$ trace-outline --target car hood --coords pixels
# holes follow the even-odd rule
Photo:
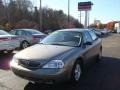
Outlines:
[[[33,46],[32,46],[21,51],[14,56],[15,58],[27,60],[48,60],[52,58],[56,57],[60,55],[70,51],[76,47],[63,46],[53,45],[45,45],[37,44]]]

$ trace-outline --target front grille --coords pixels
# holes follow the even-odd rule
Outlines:
[[[22,67],[33,68],[37,68],[41,66],[40,62],[27,60],[19,60],[19,65],[24,66]]]

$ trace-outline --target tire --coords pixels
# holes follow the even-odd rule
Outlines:
[[[72,70],[71,77],[71,82],[74,84],[79,82],[80,81],[80,77],[82,72],[81,66],[79,61],[77,60],[74,65]]]
[[[28,47],[29,45],[30,44],[26,41],[23,41],[21,45],[21,48],[24,49]]]
[[[4,51],[0,51],[0,55],[3,55],[4,53]]]
[[[102,58],[102,49],[99,54],[98,54],[96,58],[96,62],[99,62]]]

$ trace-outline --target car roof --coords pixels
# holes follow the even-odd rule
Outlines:
[[[15,30],[19,30],[28,31],[32,31],[37,29],[14,29]],[[38,31],[39,30],[37,30],[37,31]]]
[[[89,31],[91,29],[79,28],[72,28],[68,29],[61,29],[56,31],[69,31],[80,32]],[[13,30],[19,30],[28,31],[37,30],[35,29],[15,29]]]
[[[73,28],[69,29],[62,29],[57,31],[70,31],[79,32],[90,31],[90,29],[80,28]]]

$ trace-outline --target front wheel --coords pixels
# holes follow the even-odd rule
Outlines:
[[[72,83],[78,83],[80,79],[81,73],[82,73],[80,63],[81,62],[77,61],[76,62],[73,67],[71,78]]]

